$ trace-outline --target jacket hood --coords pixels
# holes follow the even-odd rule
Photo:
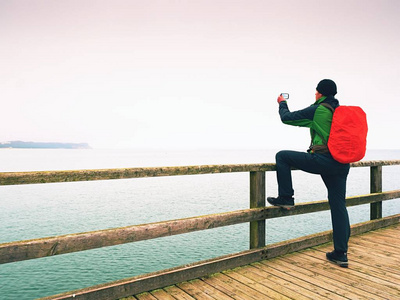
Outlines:
[[[333,107],[335,110],[339,105],[339,101],[335,98],[333,97],[335,96],[329,96],[323,101],[321,102],[323,103],[327,103]]]

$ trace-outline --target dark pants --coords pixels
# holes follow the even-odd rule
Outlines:
[[[276,154],[277,175],[279,196],[284,197],[293,196],[294,192],[292,185],[291,167],[310,173],[321,175],[322,178],[328,191],[328,198],[331,211],[331,216],[333,231],[334,250],[342,252],[347,252],[350,233],[350,223],[345,201],[347,176],[350,168],[349,164],[342,164],[334,160],[330,154],[312,154],[304,152],[288,151],[281,151]]]

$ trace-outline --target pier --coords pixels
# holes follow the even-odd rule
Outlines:
[[[265,205],[266,172],[275,171],[275,164],[215,165],[175,167],[112,169],[96,170],[23,172],[0,172],[0,185],[11,185],[134,178],[166,176],[244,172],[249,173],[250,192],[248,209],[160,222],[109,229],[0,244],[0,264],[87,250],[173,235],[249,222],[250,237],[249,250],[153,273],[137,276],[44,298],[42,299],[120,299],[126,297],[130,299],[282,299],[350,298],[400,299],[399,248],[398,244],[400,215],[382,217],[382,202],[400,197],[400,190],[382,192],[382,167],[400,165],[400,161],[364,161],[352,164],[351,168],[370,167],[370,194],[346,198],[347,206],[370,204],[370,221],[353,225],[349,254],[349,269],[342,269],[326,261],[324,252],[333,247],[328,244],[332,238],[331,230],[271,245],[266,245],[266,219],[330,210],[327,200],[315,201],[296,205],[295,209],[289,211]]]
[[[332,264],[325,259],[325,252],[333,250],[331,243],[296,252],[275,258],[253,263],[245,266],[217,273],[197,279],[183,282],[160,289],[142,293],[125,299],[129,300],[182,299],[320,299],[400,299],[400,245],[398,241],[400,237],[400,225],[393,225],[385,228],[352,237],[349,244],[350,265],[348,269],[344,269]]]

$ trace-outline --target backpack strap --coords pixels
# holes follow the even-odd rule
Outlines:
[[[319,104],[329,109],[330,111],[331,109],[332,114],[333,114],[335,110],[330,104],[326,103],[323,103]]]

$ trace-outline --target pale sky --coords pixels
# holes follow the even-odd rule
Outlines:
[[[396,0],[326,0],[276,0],[179,0],[140,1],[130,0],[58,0],[0,0],[0,99],[1,103],[0,142],[15,140],[46,142],[86,142],[95,148],[258,148],[306,149],[310,142],[308,129],[283,125],[279,118],[276,99],[280,92],[290,92],[289,109],[296,110],[313,104],[316,84],[323,78],[333,79],[338,85],[337,97],[342,105],[360,105],[366,111],[369,123],[368,148],[400,149],[400,107],[398,103],[400,92],[400,1]]]

